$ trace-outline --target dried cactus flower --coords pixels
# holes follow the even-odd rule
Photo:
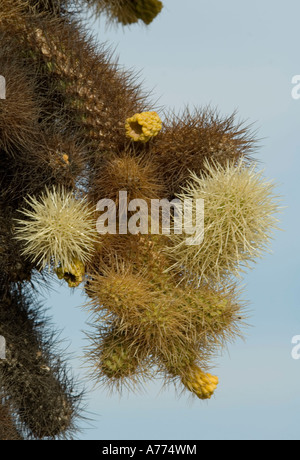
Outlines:
[[[193,281],[197,286],[204,282],[218,283],[233,275],[238,277],[247,268],[251,268],[251,264],[267,250],[274,231],[277,227],[278,220],[274,215],[279,212],[279,199],[274,193],[275,184],[263,178],[263,172],[256,171],[256,165],[248,167],[241,159],[237,165],[229,163],[224,167],[220,165],[206,163],[206,172],[199,175],[192,173],[188,184],[178,196],[182,200],[192,200],[189,205],[194,209],[196,200],[203,199],[205,204],[204,219],[204,241],[200,244],[190,245],[186,244],[187,236],[184,231],[181,235],[170,235],[170,245],[165,249],[172,262],[172,269],[182,274],[182,279]],[[198,233],[196,228],[195,238]],[[189,223],[194,225],[194,221]]]
[[[73,193],[67,192],[64,188],[58,189],[54,188],[51,190],[48,189],[38,197],[30,197],[26,199],[27,208],[19,211],[25,217],[16,220],[17,224],[16,231],[16,238],[24,244],[23,254],[27,256],[42,268],[61,265],[67,271],[71,271],[74,258],[84,262],[88,260],[93,250],[93,246],[96,233],[96,229],[93,211],[83,199],[80,200],[75,198]]]
[[[70,264],[69,268],[59,267],[56,270],[57,277],[60,279],[63,279],[68,283],[69,287],[74,288],[79,286],[83,281],[83,280],[85,273],[85,266],[80,260],[76,259]]]
[[[141,113],[138,113],[131,117],[127,119],[125,124],[126,132],[127,137],[131,139],[135,142],[148,142],[152,138],[158,135],[162,127],[162,123],[160,118],[156,112],[145,112]]]

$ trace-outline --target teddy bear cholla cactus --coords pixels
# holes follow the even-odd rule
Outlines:
[[[171,235],[168,253],[173,262],[172,269],[177,270],[190,282],[200,285],[203,281],[209,283],[220,283],[233,275],[237,276],[246,268],[250,268],[252,263],[268,249],[273,232],[277,227],[278,220],[274,218],[279,206],[279,201],[274,192],[275,184],[263,178],[263,171],[258,171],[255,164],[247,167],[244,161],[240,160],[237,164],[229,162],[224,167],[217,163],[205,161],[203,170],[200,175],[195,172],[191,174],[189,182],[177,196],[183,201],[187,200],[190,204],[189,216],[193,216],[193,208],[197,199],[203,199],[205,203],[205,213],[204,220],[205,236],[204,241],[200,246],[194,245],[186,245],[185,240],[187,236],[184,232],[180,235]]]
[[[116,116],[122,108],[121,95],[125,99],[129,112],[137,92],[128,75],[120,73],[114,64],[110,64],[109,52],[96,50],[96,46],[90,48],[88,43],[75,25],[67,27],[65,21],[56,16],[40,15],[42,11],[48,10],[62,2],[34,2],[19,0],[14,1],[6,0],[1,3],[0,14],[1,51],[0,62],[6,82],[6,99],[0,101],[0,176],[1,186],[0,197],[1,219],[0,225],[1,273],[1,293],[0,308],[2,315],[3,334],[7,337],[8,349],[14,349],[12,360],[3,362],[0,384],[5,397],[13,402],[13,418],[21,420],[22,434],[27,438],[54,438],[67,436],[71,431],[78,413],[73,402],[75,395],[67,380],[64,367],[58,363],[54,367],[47,361],[43,368],[37,367],[36,355],[43,357],[43,353],[36,344],[36,353],[24,353],[27,348],[16,350],[16,339],[12,333],[10,318],[4,315],[7,311],[4,291],[11,297],[14,290],[22,288],[31,280],[39,267],[22,254],[24,246],[14,238],[17,219],[21,217],[19,210],[30,210],[30,205],[23,200],[27,195],[38,201],[55,185],[58,196],[63,187],[67,194],[82,177],[82,168],[89,168],[88,157],[95,163],[97,147],[90,147],[95,136],[85,122],[87,113],[93,113],[94,105],[90,105],[90,95],[97,91],[96,79],[90,83],[88,92],[82,104],[82,96],[78,90],[83,86],[82,73],[69,72],[68,77],[71,81],[66,82],[66,61],[77,62],[77,52],[81,49],[81,57],[88,54],[90,62],[82,62],[84,75],[93,61],[98,70],[96,77],[102,86],[107,82],[107,89],[100,93],[103,116],[97,139],[104,138],[101,129],[111,131],[111,139],[116,140],[112,128],[120,129],[114,118],[107,129],[108,115],[106,107],[112,108]],[[66,39],[63,48],[64,55],[56,51],[55,45],[49,58],[48,49],[40,38],[40,27],[47,32],[51,45],[54,37],[60,39],[62,33]],[[22,310],[23,300],[14,300],[15,316],[30,328],[36,327]],[[72,31],[81,42],[81,46],[73,46],[71,59],[67,52],[67,46],[72,39]],[[66,109],[68,100],[73,105],[74,96],[78,101],[72,113]],[[34,332],[26,338],[31,348],[35,346]],[[40,320],[40,313],[32,300],[32,310]],[[98,121],[99,112],[96,108],[92,119]],[[68,83],[71,88],[71,97],[65,89]],[[58,16],[58,8],[50,12]],[[48,340],[38,335],[44,344]],[[103,95],[107,97],[103,108]],[[141,105],[137,104],[133,107],[138,110]],[[51,68],[49,61],[57,65]],[[92,151],[95,155],[85,157]],[[117,84],[111,85],[115,78]]]
[[[87,262],[92,251],[96,233],[94,222],[94,213],[83,200],[75,199],[71,193],[67,193],[64,189],[58,190],[55,189],[51,190],[46,189],[46,192],[41,194],[38,199],[34,198],[25,200],[27,208],[21,211],[22,219],[16,220],[16,224],[21,224],[20,227],[16,226],[17,239],[26,243],[22,254],[32,256],[32,262],[41,268],[50,267],[56,267],[60,264],[67,271],[72,269],[69,265],[74,265],[74,261],[78,261],[75,265],[82,263]],[[26,223],[24,226],[24,219]]]
[[[89,309],[106,324],[113,324],[114,335],[119,337],[119,344],[122,337],[126,338],[123,351],[135,356],[137,362],[135,376],[128,360],[115,362],[115,374],[106,371],[107,366],[102,365],[104,357],[108,360],[107,353],[95,339],[87,354],[88,358],[92,357],[97,370],[93,374],[110,386],[120,387],[119,374],[122,370],[122,380],[128,385],[131,377],[144,381],[145,363],[155,363],[164,375],[166,380],[182,379],[182,383],[191,381],[190,369],[197,362],[206,367],[207,353],[226,343],[239,333],[239,328],[242,319],[241,306],[233,289],[215,291],[206,286],[196,290],[176,285],[171,277],[163,273],[162,260],[151,246],[143,249],[140,242],[136,241],[136,256],[141,255],[138,264],[133,256],[125,261],[116,260],[105,267],[104,259],[99,266],[100,274],[95,272],[87,288],[87,292],[91,299],[88,305]],[[199,391],[198,396],[204,399],[204,394]],[[110,351],[114,357],[118,349]],[[131,369],[130,374],[125,373],[126,368]],[[117,362],[121,367],[117,372]],[[99,336],[97,330],[95,337]]]
[[[108,52],[93,43],[81,26],[66,13],[51,7],[51,1],[35,2],[40,8],[33,8],[33,2],[17,0],[15,7],[7,0],[1,14],[0,31],[3,46],[0,59],[6,66],[15,65],[24,88],[23,110],[33,110],[29,129],[27,117],[9,117],[9,124],[3,125],[5,111],[15,111],[15,100],[0,100],[0,179],[4,186],[0,194],[1,213],[9,215],[9,221],[0,220],[0,243],[9,263],[1,282],[20,319],[24,308],[28,313],[28,296],[19,298],[15,292],[24,293],[24,287],[36,272],[47,266],[73,288],[81,283],[89,297],[86,307],[93,312],[95,332],[90,333],[91,344],[87,351],[87,359],[93,363],[93,377],[111,388],[136,387],[140,381],[152,377],[156,368],[166,382],[176,382],[201,399],[210,398],[219,382],[209,371],[209,361],[218,349],[238,335],[243,324],[243,304],[232,281],[222,286],[209,274],[198,283],[189,282],[201,274],[201,259],[194,265],[188,248],[180,244],[180,265],[174,265],[174,255],[178,248],[178,241],[164,235],[95,235],[97,213],[90,212],[101,198],[109,198],[117,201],[118,187],[128,192],[128,199],[141,198],[149,204],[152,199],[172,198],[189,184],[192,172],[206,189],[214,178],[212,166],[218,164],[219,181],[228,181],[224,167],[228,161],[238,175],[240,158],[246,160],[245,171],[250,172],[251,154],[256,143],[250,131],[234,121],[234,116],[223,119],[209,108],[179,116],[166,116],[162,122],[130,73],[119,70]],[[49,363],[36,346],[36,334],[27,338],[44,364],[37,367],[33,356],[27,359],[34,376],[45,379],[45,393],[35,391],[35,380],[21,373],[14,379],[15,366],[5,363],[1,385],[14,404],[14,408],[24,427],[23,432],[37,438],[64,436],[73,426],[73,420],[78,411],[73,407],[72,390]],[[260,187],[270,207],[255,207],[257,219],[254,225],[248,213],[240,214],[243,226],[252,225],[251,229],[267,239],[274,222],[266,213],[273,214],[277,208],[269,188],[262,181]],[[23,363],[22,350],[13,345],[16,339],[10,335],[16,362]],[[36,408],[53,399],[53,388],[60,397],[40,412]],[[246,209],[252,198],[244,193],[241,212]],[[231,260],[240,258],[241,245],[237,245]],[[8,75],[8,87],[17,87],[18,81]],[[4,316],[3,325],[10,334],[11,322]],[[12,265],[13,255],[21,262],[18,269]],[[8,57],[13,49],[17,57],[11,63]],[[240,177],[246,187],[249,178],[246,173]],[[232,200],[242,200],[234,188]],[[42,7],[52,15],[39,15]],[[22,385],[26,379],[27,393],[22,393]],[[2,307],[5,314],[5,296],[2,294]],[[38,393],[36,403],[31,397]],[[224,207],[229,206],[224,196]]]

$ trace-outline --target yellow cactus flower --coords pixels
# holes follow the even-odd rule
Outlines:
[[[64,162],[65,162],[66,165],[69,165],[69,156],[66,154],[65,153],[62,157]]]
[[[126,135],[134,141],[145,142],[149,141],[153,137],[154,137],[159,133],[162,128],[162,122],[160,118],[156,112],[144,112],[135,114],[133,117],[127,119],[125,126],[126,131]]]
[[[59,279],[63,279],[68,283],[69,287],[78,287],[81,283],[83,281],[83,277],[85,273],[85,267],[83,263],[79,260],[78,259],[74,259],[74,261],[67,268],[65,267],[60,267],[56,269],[56,273]]]
[[[210,399],[216,389],[219,382],[218,377],[214,376],[208,373],[206,375],[198,366],[194,365],[189,371],[186,376],[182,377],[182,382],[186,387],[190,391],[195,394],[198,398],[203,400]]]

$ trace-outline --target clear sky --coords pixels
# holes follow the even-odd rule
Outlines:
[[[292,358],[292,337],[300,334],[299,271],[299,227],[300,113],[300,101],[292,98],[292,77],[300,73],[299,46],[299,28],[300,6],[299,0],[252,0],[248,2],[237,0],[163,0],[165,6],[162,13],[148,29],[138,24],[125,29],[106,29],[104,18],[90,23],[90,27],[99,42],[106,42],[116,49],[120,65],[139,71],[145,90],[151,90],[158,112],[163,107],[180,112],[186,105],[200,107],[209,104],[218,107],[221,114],[228,115],[237,109],[240,118],[256,125],[262,145],[257,156],[266,175],[278,183],[278,193],[283,196],[282,232],[277,232],[272,247],[273,253],[258,262],[256,268],[245,276],[244,298],[249,302],[250,316],[245,341],[239,340],[229,346],[216,361],[214,371],[219,377],[220,383],[214,397],[209,402],[193,401],[184,396],[179,399],[172,389],[161,391],[161,382],[146,386],[144,394],[117,396],[109,396],[103,388],[90,389],[86,396],[87,415],[92,421],[81,423],[82,432],[78,434],[78,439],[120,440],[133,439],[157,440],[282,439],[300,439],[300,361]],[[84,331],[89,331],[87,312],[79,306],[85,301],[79,293],[71,295],[69,289],[56,284],[57,291],[45,300],[54,323],[66,339],[72,358],[73,372],[90,388],[88,373],[81,358],[86,341]]]

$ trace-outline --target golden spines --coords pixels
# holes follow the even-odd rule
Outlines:
[[[204,200],[204,241],[199,245],[186,245],[186,233],[170,235],[170,241],[166,251],[173,262],[172,269],[182,273],[184,278],[198,286],[202,283],[223,283],[233,276],[238,276],[267,250],[278,221],[275,216],[280,210],[278,197],[274,193],[274,183],[263,178],[263,171],[256,171],[256,165],[249,166],[241,159],[237,164],[229,162],[224,166],[218,163],[205,162],[206,172],[196,173],[191,173],[190,180],[177,197],[183,201],[190,200],[190,210],[194,207],[197,199]]]

